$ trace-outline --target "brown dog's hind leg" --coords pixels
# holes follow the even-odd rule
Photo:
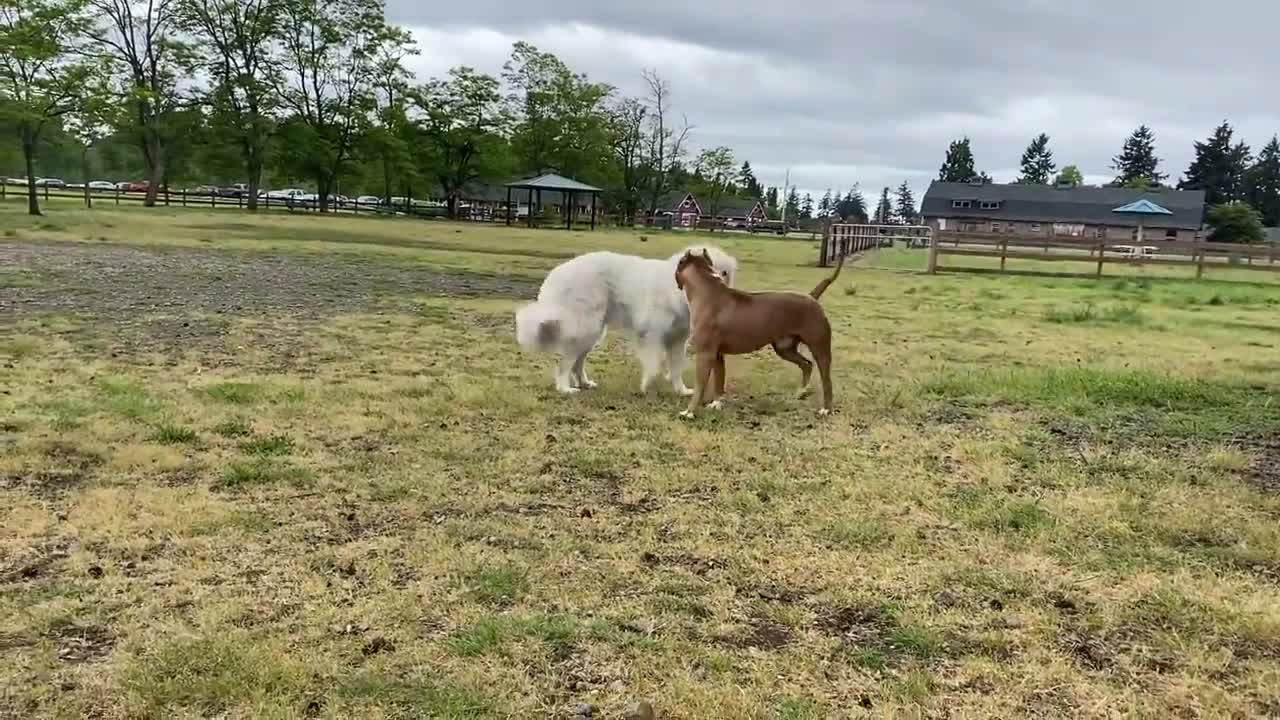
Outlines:
[[[775,342],[772,347],[777,355],[781,358],[798,366],[802,372],[802,383],[798,394],[798,398],[805,398],[811,391],[811,379],[813,363],[799,352],[796,346],[792,344],[784,348]]]
[[[815,340],[812,344],[806,343],[809,348],[818,367],[823,387],[823,406],[819,412],[820,415],[828,415],[832,412],[833,398],[833,390],[831,378],[831,367],[832,355],[830,333]]]

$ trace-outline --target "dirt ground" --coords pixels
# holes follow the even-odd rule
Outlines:
[[[537,286],[525,278],[497,274],[455,273],[353,255],[331,256],[174,248],[153,249],[110,244],[0,242],[0,266],[21,272],[22,282],[0,285],[0,327],[51,314],[71,315],[93,322],[97,336],[110,335],[117,341],[112,350],[128,352],[154,350],[163,352],[216,343],[227,333],[230,319],[312,321],[347,313],[404,310],[425,296],[452,297],[533,297]]]

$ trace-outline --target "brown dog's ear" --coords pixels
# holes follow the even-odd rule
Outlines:
[[[709,254],[709,250],[706,248],[704,248],[702,253],[704,258],[706,258],[708,262],[711,262],[711,258]]]

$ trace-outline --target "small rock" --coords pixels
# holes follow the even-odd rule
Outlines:
[[[647,701],[639,701],[629,706],[624,716],[628,720],[655,720],[656,716],[653,706]]]
[[[94,565],[89,567],[87,572],[90,577],[96,579],[103,577],[104,573],[103,569],[100,566]]]
[[[592,509],[584,507],[579,511],[579,516],[583,518],[591,518],[593,515]]]
[[[862,708],[867,709],[871,709],[873,706],[873,701],[869,696],[864,694],[860,696],[859,700],[859,704]]]
[[[589,718],[593,717],[596,709],[595,706],[588,703],[583,703],[578,705],[574,714],[575,718]]]

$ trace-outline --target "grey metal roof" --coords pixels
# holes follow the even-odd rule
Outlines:
[[[537,176],[505,184],[509,187],[526,189],[531,188],[546,190],[571,191],[576,192],[604,192],[601,188],[582,183],[555,173],[544,173]]]
[[[1266,235],[1266,239],[1271,242],[1280,243],[1280,227],[1269,227],[1264,229]]]
[[[953,218],[1040,222],[1070,222],[1105,225],[1136,226],[1140,217],[1114,213],[1114,208],[1145,200],[1170,210],[1170,215],[1141,216],[1143,224],[1150,227],[1196,229],[1201,228],[1205,194],[1203,190],[1181,191],[1164,189],[1143,191],[1124,188],[1100,187],[1063,188],[1028,184],[974,184],[933,181],[922,202],[921,215],[928,218]],[[979,204],[984,201],[1001,203],[998,209],[982,210]],[[972,207],[962,209],[952,207],[955,200],[972,202]]]

